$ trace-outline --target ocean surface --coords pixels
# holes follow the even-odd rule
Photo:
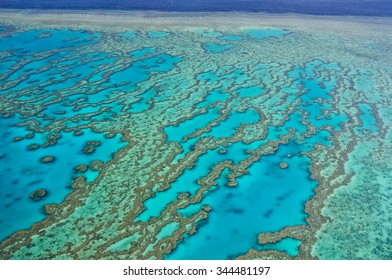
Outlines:
[[[134,1],[1,1],[0,8],[15,9],[38,9],[38,22],[5,12],[0,24],[0,259],[234,259],[238,258],[307,259],[390,259],[392,250],[390,235],[391,189],[391,125],[390,90],[392,71],[390,1],[326,1]],[[99,10],[224,11],[236,21],[233,11],[341,15],[340,19],[309,18],[300,14],[301,25],[271,26],[248,14],[247,23],[227,26],[225,22],[208,27],[204,24],[216,16],[202,15],[203,25],[191,24],[179,29],[159,22],[159,18],[138,18],[145,24],[138,28],[91,23],[85,25],[58,23],[44,9]],[[344,15],[386,16],[382,19],[365,17],[367,21],[347,21]],[[84,24],[89,21],[78,12]]]
[[[199,0],[195,1],[189,0],[145,0],[141,1],[137,0],[88,0],[84,1],[70,0],[59,1],[37,0],[32,1],[26,0],[2,0],[0,3],[0,8],[13,9],[49,9],[92,10],[150,10],[187,12],[192,11],[202,11],[206,12],[221,11],[258,12],[283,13],[318,14],[319,15],[346,15],[369,16],[392,16],[392,2],[388,0],[282,0]]]

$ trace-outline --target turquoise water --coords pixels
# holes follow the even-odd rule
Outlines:
[[[8,74],[0,78],[6,82],[0,91],[0,95],[7,95],[17,100],[31,104],[31,112],[22,119],[18,114],[10,118],[0,118],[2,136],[0,170],[2,192],[0,223],[2,227],[0,239],[4,239],[17,230],[29,228],[32,224],[45,218],[44,205],[53,203],[60,204],[72,190],[70,187],[77,176],[84,176],[87,183],[93,183],[100,173],[89,168],[83,173],[74,171],[75,167],[81,164],[90,165],[95,159],[107,163],[113,158],[113,154],[126,146],[127,142],[121,142],[121,134],[115,134],[114,138],[106,139],[103,133],[94,132],[89,128],[77,128],[89,125],[93,122],[114,119],[116,115],[123,113],[123,105],[118,102],[110,100],[114,87],[118,90],[132,90],[134,85],[149,78],[153,73],[170,71],[182,58],[156,52],[155,48],[143,48],[132,51],[128,60],[135,59],[128,67],[112,66],[120,58],[120,53],[89,52],[80,57],[79,52],[97,43],[103,36],[99,33],[65,30],[33,30],[17,33],[0,38],[0,52],[8,52],[12,55],[1,61],[1,74]],[[153,89],[139,95],[139,100],[130,106],[128,112],[140,113],[147,109],[155,94]],[[18,124],[25,120],[34,120],[37,131],[29,139],[22,137],[34,131]],[[47,194],[42,200],[32,201],[28,196],[34,191],[41,188],[46,190]],[[86,143],[94,140],[100,143],[91,154],[82,153]],[[117,38],[130,40],[137,37],[137,32],[130,31],[117,34]],[[21,57],[29,59],[9,74],[8,69],[14,66]],[[149,37],[160,38],[170,34],[165,32],[149,32]],[[42,156],[53,156],[55,161],[44,164],[39,162]],[[89,87],[78,84],[84,79],[91,83]],[[55,144],[48,142],[52,137],[60,137]],[[21,136],[22,140],[15,142],[12,138]],[[75,137],[73,131],[78,131],[82,135]],[[34,149],[28,150],[29,145],[35,145]]]
[[[173,57],[169,55],[165,54],[160,54],[158,55],[135,61],[131,66],[119,71],[118,71],[110,76],[110,80],[102,85],[107,85],[107,84],[120,86],[124,84],[126,85],[128,90],[130,85],[135,84],[147,79],[152,71],[156,71],[163,72],[170,70],[174,65],[182,60],[180,57]]]
[[[121,33],[119,35],[124,38],[127,39],[132,39],[136,37],[137,35],[137,33],[132,31],[129,31]]]
[[[151,54],[156,52],[155,48],[143,48],[143,49],[132,51],[131,54],[133,58],[138,58],[146,56],[147,54]]]
[[[299,247],[301,243],[302,242],[298,240],[293,238],[284,238],[282,240],[272,244],[268,244],[256,246],[258,250],[274,250],[278,251],[283,252],[293,257],[297,255],[299,251]]]
[[[221,40],[228,41],[240,41],[245,39],[241,36],[235,35],[226,35],[218,38]]]
[[[225,259],[234,257],[247,252],[251,248],[257,246],[257,235],[262,232],[278,231],[284,227],[290,225],[304,224],[306,216],[303,210],[303,202],[310,198],[317,183],[309,179],[309,172],[303,167],[309,166],[309,161],[300,154],[300,146],[294,142],[280,147],[277,153],[271,156],[263,157],[248,169],[249,174],[239,178],[237,187],[226,187],[226,171],[218,180],[218,185],[211,191],[206,194],[201,203],[212,206],[212,210],[209,214],[207,223],[201,225],[197,233],[193,236],[188,236],[171,255],[167,259]],[[279,169],[279,163],[283,160],[290,164],[287,169]],[[286,158],[287,154],[291,154],[292,158]],[[215,250],[208,250],[211,246]]]
[[[86,181],[92,183],[98,176],[100,171],[93,171],[89,167],[85,173],[74,172],[75,167],[80,164],[90,165],[94,160],[99,160],[105,163],[113,159],[113,154],[128,144],[121,141],[121,134],[117,134],[112,138],[106,139],[104,134],[94,132],[88,128],[78,130],[83,134],[75,137],[72,131],[68,132],[57,128],[52,132],[36,131],[33,135],[31,130],[23,126],[14,126],[25,120],[15,114],[12,118],[0,118],[1,134],[2,139],[0,149],[0,185],[2,196],[0,200],[1,209],[0,220],[1,228],[0,239],[4,239],[17,230],[28,229],[32,224],[45,218],[44,205],[53,203],[60,204],[72,190],[70,187],[77,176],[84,176]],[[52,102],[60,99],[53,94],[63,91],[76,85],[81,79],[100,74],[97,69],[116,60],[113,55],[105,53],[89,53],[82,58],[78,54],[76,50],[97,43],[102,34],[67,30],[31,30],[5,37],[0,39],[0,51],[9,51],[15,56],[14,60],[10,57],[1,62],[2,74],[8,73],[7,68],[14,66],[20,57],[30,55],[35,55],[46,52],[42,57],[26,63],[5,77],[7,82],[0,92],[0,94],[12,96],[16,99],[36,106],[43,105],[43,109],[33,118],[38,126],[44,127],[51,126],[54,121],[67,123],[72,119],[76,121],[87,118],[84,123],[89,123],[96,115],[100,115],[98,107],[85,107],[80,109],[75,101],[86,98],[85,94],[76,94],[61,98],[59,102]],[[45,189],[48,193],[42,200],[34,201],[29,198],[30,193],[38,189]],[[87,141],[100,141],[94,152],[88,154],[82,153]],[[48,163],[41,163],[40,159],[47,155],[53,156],[55,161]],[[39,90],[31,94],[28,90],[36,84],[40,84]],[[48,144],[48,138],[53,137],[60,137],[55,144]],[[23,137],[20,141],[14,142],[13,137]],[[28,149],[30,145],[35,145],[34,151]],[[126,38],[132,38],[131,33],[126,33]],[[18,81],[17,86],[11,86],[13,81]],[[83,92],[83,88],[79,88],[76,93]],[[152,62],[150,67],[156,67],[156,63]],[[31,134],[28,138],[23,136]]]
[[[160,240],[169,237],[178,229],[179,229],[179,223],[174,222],[170,222],[172,223],[169,223],[162,228],[161,229],[156,236],[157,239]]]
[[[281,145],[276,153],[263,157],[248,168],[249,174],[244,175],[237,180],[238,186],[233,188],[226,187],[225,171],[218,181],[218,186],[206,194],[200,203],[178,211],[187,216],[200,210],[202,204],[211,205],[213,210],[209,214],[207,222],[201,224],[197,234],[190,236],[186,235],[184,240],[172,254],[165,256],[169,259],[223,259],[232,258],[245,253],[251,248],[262,250],[273,249],[285,252],[294,257],[298,251],[299,241],[283,241],[277,245],[272,246],[257,247],[257,234],[263,232],[276,232],[287,226],[305,224],[304,202],[310,199],[318,182],[310,179],[309,166],[309,159],[300,153],[313,150],[315,144],[331,145],[331,136],[330,132],[323,130],[323,126],[330,126],[339,131],[341,123],[347,121],[346,117],[337,115],[329,119],[317,119],[316,116],[321,116],[322,110],[330,109],[328,102],[331,98],[332,82],[329,87],[321,88],[319,84],[320,79],[315,76],[314,67],[327,70],[336,69],[336,65],[325,64],[317,61],[307,64],[305,68],[297,68],[288,74],[298,78],[298,85],[305,86],[306,94],[301,96],[303,104],[297,108],[309,113],[309,117],[305,119],[298,111],[292,114],[289,120],[285,122],[278,132],[275,127],[269,127],[267,139],[272,140],[277,139],[291,128],[295,128],[298,137],[307,130],[305,125],[307,121],[319,128],[318,132],[305,140],[292,141],[287,145]],[[246,159],[248,155],[243,151],[255,149],[266,143],[265,141],[256,141],[248,145],[237,143],[225,148],[228,152],[223,155],[214,154],[207,162],[212,168],[215,158],[220,162],[226,159],[237,159],[234,164]],[[240,91],[240,96],[245,97],[249,95],[263,94],[261,87],[250,87]],[[181,179],[189,175],[194,170],[196,179],[202,177],[204,171],[199,168],[185,171],[178,182],[181,186]],[[147,209],[154,209],[156,216],[162,209],[157,207],[152,199],[145,201]],[[157,200],[171,193],[170,189],[157,195]],[[309,106],[308,101],[318,99],[324,100],[323,104],[313,103]],[[285,169],[279,168],[279,162],[287,162],[289,167]],[[196,167],[203,163],[196,162]],[[207,157],[209,153],[198,158]],[[178,190],[177,195],[183,190]],[[226,127],[223,131],[229,131]],[[238,145],[240,149],[234,149]]]
[[[155,197],[147,200],[144,204],[147,209],[136,219],[142,221],[146,221],[153,217],[158,216],[166,207],[170,202],[175,200],[178,194],[188,192],[193,196],[198,188],[197,180],[202,178],[207,175],[213,166],[227,159],[233,160],[234,162],[238,162],[242,159],[241,154],[247,155],[242,152],[246,146],[237,143],[227,148],[226,154],[221,155],[218,151],[224,147],[208,151],[206,154],[200,156],[192,169],[187,169],[180,178],[173,183],[167,191],[157,193]],[[235,133],[237,128],[243,123],[251,124],[260,121],[259,115],[254,110],[249,110],[243,113],[236,112],[227,119],[223,121],[217,126],[211,129],[212,130],[198,137],[206,137],[211,136],[215,138],[229,138]],[[186,130],[186,126],[180,126],[165,130],[168,135],[167,141],[179,141],[187,134],[194,132],[194,125],[187,125],[191,130]],[[197,117],[211,121],[211,116],[201,115]],[[188,146],[185,142],[183,149],[185,153],[189,152]],[[195,121],[199,126],[202,122],[194,118]],[[168,136],[175,135],[175,138]],[[205,121],[204,126],[208,123]]]
[[[242,123],[245,124],[252,124],[257,122],[261,119],[259,115],[254,109],[249,109],[244,112],[233,112],[227,119],[220,122],[218,126],[212,127],[210,131],[201,135],[201,137],[206,137],[211,136],[216,139],[221,138],[229,138],[235,134],[238,130]]]
[[[143,93],[144,94],[139,95],[140,99],[138,101],[131,105],[132,107],[127,111],[134,113],[141,113],[151,107],[151,102],[153,101],[156,94],[156,91],[152,89],[150,89]]]
[[[15,53],[21,55],[30,55],[34,53],[47,51],[51,51],[59,49],[76,48],[82,46],[91,45],[97,42],[101,35],[98,33],[91,34],[87,32],[67,30],[31,30],[26,32],[16,33],[6,38],[0,38],[0,51],[7,51],[11,50]]]
[[[331,126],[336,130],[341,129],[340,123],[347,121],[344,115],[335,115],[329,119],[321,118],[323,110],[331,109],[329,102],[332,97],[333,79],[327,88],[320,87],[321,77],[317,77],[313,68],[317,67],[319,71],[330,71],[338,66],[315,61],[308,64],[303,68],[296,68],[289,75],[298,78],[298,86],[304,86],[307,93],[301,96],[302,104],[298,108],[309,114],[306,120],[298,110],[278,129],[269,126],[267,140],[276,140],[291,128],[295,128],[297,137],[302,138],[302,133],[306,132],[306,121],[318,127],[317,133],[304,140],[291,141],[289,144],[280,146],[277,152],[268,156],[264,156],[248,168],[249,174],[244,175],[237,180],[238,186],[231,188],[226,186],[227,169],[218,181],[218,186],[206,194],[200,202],[177,211],[187,217],[200,211],[202,205],[211,205],[212,209],[206,222],[201,224],[197,234],[190,236],[186,235],[184,240],[172,254],[165,256],[169,259],[228,259],[245,253],[251,248],[262,250],[274,248],[294,256],[298,251],[299,241],[287,240],[271,247],[257,247],[257,234],[263,232],[276,232],[287,226],[305,224],[304,202],[310,199],[318,182],[310,179],[309,166],[309,159],[300,153],[313,150],[316,144],[331,146],[331,133],[322,127]],[[146,209],[137,219],[146,222],[152,217],[157,217],[181,193],[188,192],[192,197],[198,188],[197,180],[207,175],[215,165],[225,160],[231,160],[235,165],[249,157],[245,150],[254,150],[266,144],[265,139],[247,144],[240,142],[225,147],[226,153],[222,155],[218,152],[223,146],[200,156],[192,169],[186,171],[165,191],[157,193],[154,197],[144,202]],[[251,124],[261,120],[257,112],[249,110],[244,113],[235,113],[199,137],[211,136],[218,139],[222,137],[231,137],[241,123]],[[183,137],[192,133],[215,119],[217,115],[207,113],[182,123],[177,127],[166,128],[167,140],[180,142]],[[239,95],[243,98],[259,96],[265,93],[260,86],[239,89]],[[281,161],[289,164],[287,169],[278,168]],[[222,92],[217,90],[214,94],[219,101]],[[310,102],[316,99],[324,100],[320,103]],[[211,108],[208,112],[218,112]],[[184,147],[183,152],[191,152]],[[211,99],[209,94],[205,100]],[[208,100],[206,104],[214,104]]]
[[[363,133],[363,130],[367,131],[374,134],[378,132],[378,128],[377,121],[373,113],[373,108],[368,104],[359,104],[359,108],[361,112],[361,116],[362,126],[361,126],[357,129],[358,133]]]
[[[134,252],[136,257],[175,259],[232,259],[247,253],[251,249],[260,251],[275,250],[293,257],[298,255],[303,239],[285,238],[275,243],[259,245],[258,236],[262,233],[276,233],[286,227],[308,225],[304,205],[313,197],[319,182],[311,177],[312,152],[334,150],[338,133],[347,133],[343,124],[362,123],[353,129],[360,137],[380,134],[381,127],[375,115],[379,108],[372,100],[359,102],[348,111],[345,98],[338,89],[344,82],[345,65],[310,55],[306,59],[282,60],[283,53],[263,51],[268,44],[279,46],[279,40],[296,40],[291,31],[279,29],[243,29],[231,32],[209,29],[191,28],[187,31],[155,30],[132,30],[121,32],[88,32],[66,29],[36,29],[0,35],[0,180],[0,241],[46,218],[44,206],[52,203],[60,205],[73,190],[70,186],[80,175],[85,178],[86,194],[77,210],[64,216],[58,230],[72,234],[76,243],[87,238],[83,232],[85,227],[104,237],[92,251],[122,253],[128,257]],[[31,193],[43,187],[48,194],[37,202],[29,198]],[[200,194],[201,180],[214,176],[216,184],[206,186],[208,190]],[[204,206],[212,207],[205,219],[195,219]],[[56,246],[63,247],[66,238],[57,232]],[[362,80],[359,87],[363,92],[373,85]],[[40,162],[44,156],[54,156],[54,161],[47,163]],[[187,197],[177,204],[179,195],[186,193]],[[50,246],[42,236],[41,247]],[[78,225],[72,228],[62,228],[66,224]],[[181,233],[182,240],[172,240]],[[94,223],[93,211],[99,221]],[[102,167],[111,171],[103,174]],[[337,108],[337,101],[345,104]],[[167,184],[167,190],[158,191]],[[96,170],[97,159],[101,167]],[[2,34],[9,30],[0,28]],[[170,252],[175,241],[177,246]]]
[[[132,242],[136,242],[140,236],[139,234],[135,234],[135,235],[128,236],[110,245],[108,249],[109,251],[114,252],[125,250],[129,250],[130,246]]]
[[[264,89],[259,86],[252,86],[254,87],[241,88],[238,92],[240,97],[255,97],[261,95],[263,92],[264,94]]]
[[[288,33],[286,30],[278,29],[255,29],[251,30],[247,30],[242,32],[244,34],[248,36],[253,39],[263,39],[273,37],[279,37]]]
[[[61,137],[55,145],[46,147],[41,147],[46,141],[47,134],[35,134],[33,138],[15,142],[11,140],[16,136],[25,135],[30,132],[23,127],[8,127],[19,121],[16,117],[9,119],[0,119],[0,124],[2,132],[0,150],[1,159],[0,164],[0,191],[3,195],[0,200],[1,209],[0,220],[2,227],[0,234],[0,239],[4,239],[14,232],[21,229],[28,229],[32,224],[45,218],[43,205],[54,203],[61,203],[72,190],[70,187],[76,174],[73,171],[77,164],[90,164],[95,160],[106,162],[112,159],[112,153],[126,146],[126,142],[120,141],[121,135],[117,135],[111,139],[107,139],[101,134],[94,133],[90,129],[80,130],[84,133],[76,138],[72,133],[60,133]],[[34,191],[43,188],[49,193],[41,201],[32,201],[28,196]],[[87,141],[97,141],[101,143],[92,154],[84,154],[82,151]],[[94,181],[98,174],[90,170],[85,175],[88,183]],[[56,159],[50,163],[41,163],[40,158],[48,155],[52,156]],[[41,145],[38,149],[31,151],[26,148],[32,144]]]
[[[218,108],[210,108],[206,113],[198,115],[192,118],[185,121],[181,122],[176,126],[169,126],[165,128],[165,132],[167,135],[167,141],[181,142],[184,136],[188,135],[206,126],[211,122],[219,118],[219,112]]]
[[[203,107],[207,107],[217,102],[224,101],[226,101],[229,97],[230,99],[230,94],[224,92],[223,93],[221,89],[217,89],[213,91],[209,93],[208,93],[207,97],[201,102],[196,105],[196,106],[200,108]]]
[[[281,146],[276,154],[264,157],[249,168],[249,174],[238,178],[238,187],[226,187],[225,171],[219,179],[215,188],[206,194],[201,203],[212,206],[207,222],[201,225],[197,233],[192,236],[187,236],[174,252],[166,258],[170,259],[224,259],[233,258],[248,251],[251,247],[256,247],[258,234],[262,232],[278,231],[286,226],[304,224],[306,216],[303,210],[303,202],[310,198],[317,183],[309,178],[309,173],[304,167],[309,167],[309,160],[300,154],[299,145],[293,142],[287,145]],[[279,168],[279,163],[284,159],[290,166],[286,169]],[[292,158],[286,158],[287,154],[292,154]]]
[[[208,43],[203,46],[206,51],[210,53],[219,53],[223,52],[232,48],[234,46],[231,44],[222,44]]]

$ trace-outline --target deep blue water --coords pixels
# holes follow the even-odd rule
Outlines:
[[[385,16],[392,16],[392,0],[196,0],[97,0],[65,0],[61,1],[55,0],[0,0],[0,8],[19,9],[66,9],[85,10],[89,9],[102,10],[149,10],[172,11],[236,11],[259,12],[286,13],[317,14],[320,15],[342,15]]]

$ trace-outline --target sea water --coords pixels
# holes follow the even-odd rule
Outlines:
[[[54,250],[66,241],[57,231],[72,233],[75,244],[86,238],[84,227],[105,237],[79,253],[88,257],[94,249],[124,256],[135,253],[137,257],[176,259],[232,259],[245,254],[252,249],[262,253],[272,250],[296,257],[305,238],[299,235],[286,237],[273,243],[258,244],[258,235],[267,233],[278,234],[282,229],[309,225],[311,218],[305,204],[315,198],[320,183],[315,176],[323,161],[318,152],[332,153],[346,145],[345,134],[356,132],[357,142],[375,137],[383,131],[378,110],[386,116],[381,100],[355,100],[353,89],[366,96],[375,85],[361,82],[350,87],[341,86],[356,80],[347,75],[351,64],[347,60],[333,61],[305,51],[300,59],[294,54],[287,55],[287,46],[294,42],[314,44],[308,34],[281,28],[247,28],[233,31],[197,28],[181,31],[164,29],[107,31],[91,31],[68,28],[29,28],[22,30],[4,25],[0,30],[1,129],[0,160],[1,195],[0,240],[11,239],[21,230],[45,228],[57,238],[53,247],[45,236],[33,239],[43,248]],[[80,197],[80,206],[63,216],[55,228],[47,229],[45,205],[56,204],[61,208],[67,206],[66,197],[74,191],[70,186],[82,175],[87,195]],[[31,193],[42,188],[47,194],[39,200],[30,199]],[[200,196],[203,179],[215,177]],[[98,209],[94,215],[100,222],[92,223],[89,215]],[[23,258],[29,249],[24,247],[17,256]],[[165,244],[177,244],[164,251],[159,251]],[[317,35],[332,44],[328,35]],[[195,219],[202,211],[206,216],[202,219]],[[42,249],[35,257],[46,257]],[[53,157],[49,162],[41,162],[47,156]],[[133,244],[140,243],[140,253]],[[93,168],[98,161],[100,168]],[[322,175],[330,171],[322,169]],[[211,210],[203,212],[207,205]]]

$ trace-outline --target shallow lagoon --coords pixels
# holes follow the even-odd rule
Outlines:
[[[362,56],[354,59],[350,52],[346,54],[329,52],[346,37],[266,26],[235,29],[217,29],[194,27],[183,30],[164,28],[107,30],[82,30],[64,27],[50,28],[17,27],[13,30],[6,27],[0,30],[1,70],[1,129],[3,141],[0,147],[1,185],[1,219],[2,258],[48,258],[49,251],[51,258],[108,258],[229,259],[254,254],[260,257],[313,258],[309,249],[323,220],[320,212],[324,200],[333,189],[346,184],[350,174],[345,172],[344,161],[356,143],[384,135],[386,129],[378,119],[385,118],[385,93],[378,87],[380,98],[367,99],[374,89],[370,83],[356,90],[354,70],[362,74],[381,69],[384,62],[375,60],[371,63]],[[11,241],[20,237],[21,228],[33,237],[19,248]],[[44,188],[48,194],[39,201],[30,200],[29,195],[38,188]],[[78,251],[62,252],[61,247],[71,239]],[[55,203],[55,215],[46,212],[44,206]],[[50,155],[54,157],[54,162],[41,163],[40,158]],[[302,47],[291,53],[286,50],[294,43]],[[259,243],[269,233],[273,238],[271,242]],[[326,44],[322,49],[315,48],[318,39]],[[388,44],[380,37],[376,44]],[[361,44],[361,52],[371,51]]]

